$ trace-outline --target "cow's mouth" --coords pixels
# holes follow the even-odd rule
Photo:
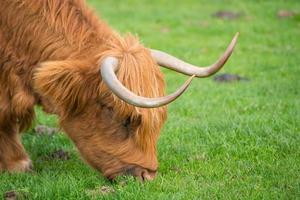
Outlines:
[[[148,169],[138,166],[131,166],[133,167],[129,167],[120,172],[112,174],[106,177],[113,182],[117,176],[121,176],[123,175],[136,177],[138,180],[143,182],[146,181],[150,181],[154,180],[157,174],[157,170],[152,170]]]

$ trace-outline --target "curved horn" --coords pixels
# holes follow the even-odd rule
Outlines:
[[[175,71],[188,75],[195,75],[200,78],[203,77],[207,77],[212,75],[221,69],[231,55],[237,42],[238,37],[240,33],[237,33],[232,40],[230,44],[225,52],[219,59],[217,62],[209,66],[205,67],[198,67],[185,62],[173,56],[161,51],[155,50],[150,50],[153,58],[157,61],[158,65],[162,66]]]
[[[135,94],[130,91],[125,87],[123,85],[117,78],[115,73],[118,69],[118,62],[117,58],[112,57],[108,57],[103,60],[103,61],[101,65],[101,73],[102,79],[110,90],[117,96],[129,104],[139,107],[148,108],[154,108],[158,107],[163,106],[170,103],[180,96],[188,87],[195,76],[190,77],[176,92],[167,96],[154,98],[148,98],[139,96]]]

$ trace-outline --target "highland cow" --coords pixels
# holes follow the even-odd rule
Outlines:
[[[85,4],[84,0],[1,0],[0,13],[0,171],[23,172],[30,170],[32,166],[30,159],[21,143],[20,133],[29,128],[34,117],[34,105],[40,105],[46,112],[56,114],[59,118],[60,126],[75,144],[84,160],[91,166],[99,171],[107,178],[112,179],[121,174],[133,175],[143,180],[154,179],[158,166],[156,147],[161,128],[167,117],[166,105],[173,101],[182,94],[189,85],[193,77],[207,77],[217,72],[231,55],[237,40],[238,33],[233,39],[223,56],[213,65],[206,67],[195,67],[161,51],[148,49],[142,45],[136,37],[129,35],[122,37],[104,22],[98,19]],[[166,96],[164,79],[160,66],[191,76],[185,84],[174,93]]]

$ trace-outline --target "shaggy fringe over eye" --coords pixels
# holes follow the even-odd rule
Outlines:
[[[111,42],[108,50],[99,55],[100,58],[99,63],[101,63],[103,59],[109,56],[113,56],[119,58],[119,69],[117,73],[118,78],[126,88],[138,95],[146,97],[157,97],[165,95],[165,84],[162,73],[161,73],[159,68],[151,56],[149,50],[142,46],[137,38],[129,34],[123,38],[118,35],[116,36],[114,41]],[[100,88],[102,100],[115,108],[115,112],[124,117],[130,116],[130,120],[136,120],[141,116],[141,123],[135,135],[136,141],[139,145],[146,148],[147,145],[154,145],[154,150],[158,134],[154,132],[160,130],[161,127],[166,118],[166,107],[154,108],[150,109],[144,108],[139,108],[128,104],[121,100],[116,96],[112,94],[102,81]]]

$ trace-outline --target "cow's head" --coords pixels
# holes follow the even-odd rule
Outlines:
[[[161,128],[166,119],[166,105],[174,100],[182,94],[191,82],[191,78],[173,94],[165,96],[165,85],[163,76],[158,65],[195,77],[206,77],[218,71],[225,63],[231,54],[237,39],[236,35],[224,55],[214,64],[208,67],[195,67],[165,53],[159,51],[146,49],[134,37],[130,36],[124,39],[116,39],[112,42],[101,52],[94,59],[82,58],[42,63],[36,70],[34,74],[34,85],[41,98],[41,102],[46,108],[59,114],[61,126],[75,143],[85,161],[111,179],[122,174],[129,174],[138,177],[142,180],[155,178],[158,165],[156,147]]]

